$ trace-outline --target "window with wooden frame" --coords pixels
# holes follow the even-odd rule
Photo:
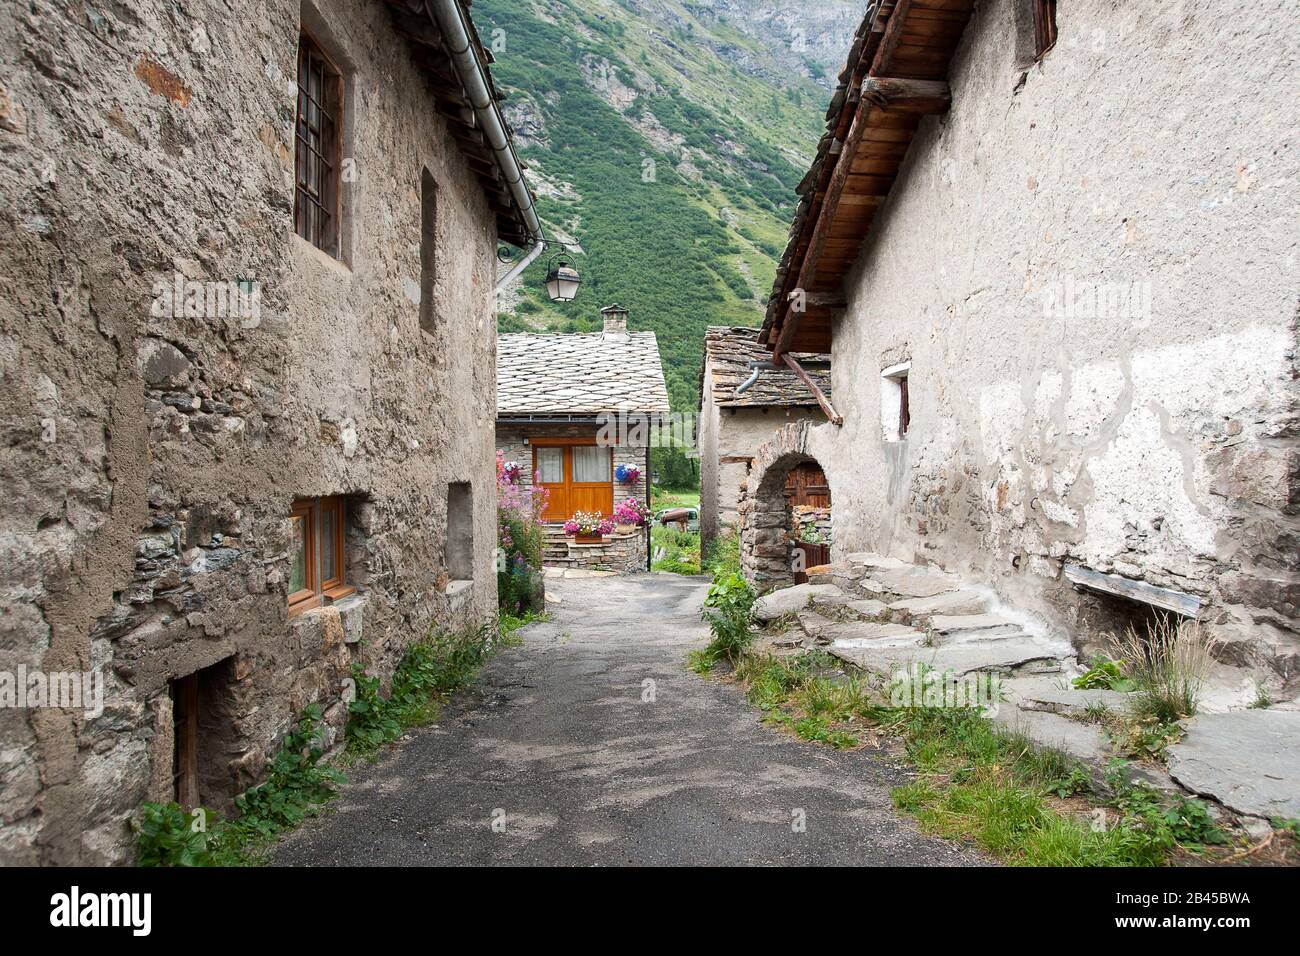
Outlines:
[[[300,36],[298,59],[298,91],[295,130],[295,227],[298,235],[332,256],[339,256],[339,177],[341,162],[341,124],[343,108],[343,76],[312,38],[305,33]]]
[[[290,514],[291,527],[288,602],[291,615],[313,608],[353,593],[355,589],[346,582],[345,532],[347,511],[345,497],[333,496],[316,499],[302,499],[295,501]]]
[[[1040,59],[1053,48],[1057,40],[1056,10],[1057,4],[1056,0],[1033,0],[1033,8],[1035,39],[1035,58]]]
[[[910,430],[910,408],[909,387],[910,361],[885,368],[881,373],[881,395],[880,406],[882,437],[886,442],[901,441]]]

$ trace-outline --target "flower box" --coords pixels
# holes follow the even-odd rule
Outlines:
[[[640,527],[634,523],[620,523],[615,525],[615,531],[620,534],[631,534],[636,532]]]
[[[604,536],[600,535],[590,535],[576,534],[574,543],[582,545],[603,544],[605,540]]]

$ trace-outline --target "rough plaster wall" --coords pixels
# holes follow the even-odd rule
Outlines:
[[[979,6],[952,68],[953,105],[948,116],[926,120],[848,286],[850,305],[835,328],[833,375],[844,428],[818,427],[808,441],[834,482],[836,550],[876,549],[973,571],[1029,604],[1078,620],[1087,603],[1058,582],[1062,562],[1075,561],[1201,594],[1225,633],[1269,643],[1265,662],[1288,676],[1296,673],[1297,549],[1296,237],[1297,165],[1292,146],[1297,39],[1291,4],[1189,0],[1171,4],[1082,1],[1059,6],[1060,43],[1019,87],[1012,0],[992,0]],[[1045,292],[1066,282],[1151,283],[1150,319],[1046,315]],[[879,370],[910,358],[911,431],[903,443],[881,440]]]
[[[331,260],[293,236],[291,176],[299,6],[293,1],[173,4],[129,0],[106,8],[40,2],[6,5],[0,13],[0,189],[4,197],[0,291],[0,460],[6,503],[0,529],[0,668],[87,669],[104,665],[110,676],[108,708],[97,721],[59,710],[0,711],[0,858],[6,862],[117,863],[129,856],[126,816],[171,773],[166,681],[235,654],[237,732],[247,750],[231,764],[232,779],[250,782],[302,703],[320,699],[340,727],[339,680],[349,669],[336,613],[286,620],[287,511],[294,495],[354,494],[351,569],[366,591],[362,662],[387,678],[401,649],[435,623],[453,625],[491,615],[495,605],[491,294],[495,235],[486,202],[381,4],[321,3],[334,51],[353,66],[349,143],[359,176],[347,189],[349,266]],[[262,290],[262,322],[151,317],[152,285],[177,273],[201,280],[256,279]],[[475,501],[475,587],[457,608],[441,592],[446,485],[472,481]],[[440,274],[438,330],[429,337],[418,326],[420,174],[426,164],[440,184],[438,230],[448,255]]]

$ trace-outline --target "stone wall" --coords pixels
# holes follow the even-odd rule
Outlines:
[[[343,182],[343,259],[334,259],[293,235],[293,169],[299,0],[167,3],[125,0],[111,5],[7,4],[0,12],[0,44],[10,61],[0,88],[0,193],[6,197],[0,234],[0,469],[7,499],[0,525],[0,669],[99,670],[108,675],[107,707],[97,719],[63,709],[0,710],[0,862],[59,864],[122,863],[131,857],[127,819],[142,800],[171,798],[172,720],[169,681],[219,663],[226,680],[216,803],[256,780],[301,706],[318,701],[336,741],[346,719],[342,681],[356,661],[386,679],[406,645],[436,626],[457,627],[494,614],[493,335],[494,228],[488,205],[382,3],[307,3],[311,30],[348,73],[344,154],[356,176]],[[348,495],[348,573],[356,597],[289,620],[286,605],[290,506],[295,496]],[[176,317],[154,307],[156,293],[180,280],[239,283],[260,293],[260,313]],[[469,482],[473,492],[473,580],[449,586],[443,558],[449,482]],[[437,319],[432,333],[420,330],[420,182],[425,167],[438,183]]]
[[[719,535],[739,526],[738,508],[742,486],[749,473],[749,463],[759,447],[787,423],[799,421],[822,422],[826,418],[818,407],[788,407],[784,406],[719,408],[714,401],[711,390],[707,385],[700,421],[701,487],[700,518],[701,544],[704,549]],[[706,369],[705,382],[711,381]]]
[[[547,567],[601,571],[623,574],[643,573],[649,570],[647,534],[644,528],[634,532],[609,534],[601,544],[580,544],[573,538],[565,538],[562,534],[549,537],[555,551],[548,550],[548,556],[545,561]],[[564,557],[559,556],[561,547],[564,551]]]
[[[1292,12],[1279,5],[1195,0],[1171,6],[1083,0],[1058,7],[1059,43],[1025,73],[1017,61],[1012,1],[980,3],[951,69],[953,103],[948,115],[926,119],[848,283],[848,308],[835,325],[832,381],[843,428],[820,425],[806,442],[833,484],[836,550],[879,552],[939,564],[993,584],[1011,599],[1074,626],[1077,636],[1122,622],[1133,607],[1081,595],[1062,580],[1062,565],[1073,562],[1198,595],[1225,646],[1220,652],[1295,694],[1300,670],[1300,468],[1295,230],[1282,226],[1300,196],[1289,86],[1297,55]],[[911,427],[903,441],[884,440],[880,370],[908,361]]]

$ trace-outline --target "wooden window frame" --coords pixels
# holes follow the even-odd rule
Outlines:
[[[294,501],[289,518],[299,520],[303,529],[304,553],[305,588],[289,594],[288,599],[290,614],[297,614],[320,605],[321,601],[317,574],[316,519],[314,504],[311,500]],[[291,569],[294,557],[291,553],[290,564]]]
[[[900,394],[899,434],[900,440],[907,436],[910,426],[909,376],[903,373],[898,379]]]
[[[306,555],[307,589],[289,596],[289,612],[290,616],[339,600],[355,592],[355,587],[347,583],[345,534],[347,514],[347,500],[341,496],[329,496],[324,498],[298,499],[293,504],[290,515],[303,521]],[[326,546],[333,550],[337,575],[323,581],[323,550]],[[325,541],[324,516],[327,511],[335,516],[333,533]]]
[[[345,104],[344,98],[343,73],[311,34],[303,30],[300,34],[297,63],[294,168],[294,222],[297,235],[333,257],[340,258],[342,128]],[[314,69],[320,74],[320,101],[312,94],[310,78]],[[321,121],[315,127],[311,122],[309,104],[316,108]],[[308,163],[315,161],[316,187],[312,188]],[[307,216],[314,209],[317,216]]]
[[[1057,41],[1058,35],[1056,20],[1056,14],[1057,4],[1056,0],[1033,0],[1033,11],[1035,42],[1035,61],[1040,60],[1053,49]]]

